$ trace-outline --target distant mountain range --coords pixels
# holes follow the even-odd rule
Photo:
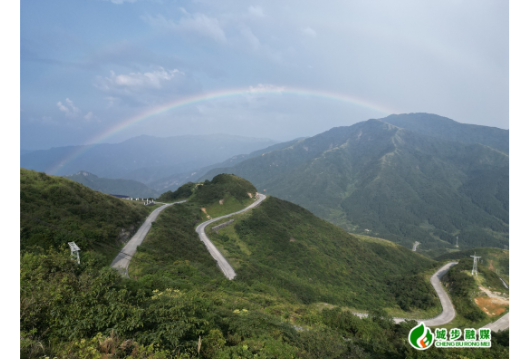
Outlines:
[[[508,131],[489,127],[463,124],[437,115],[420,113],[416,114],[393,115],[379,120],[371,120],[344,127],[339,127],[309,138],[299,140],[258,155],[249,156],[234,165],[213,169],[202,177],[209,179],[219,173],[232,173],[249,180],[261,191],[301,205],[320,217],[339,225],[351,232],[374,234],[410,247],[415,240],[421,242],[420,250],[458,245],[462,248],[489,246],[508,248],[509,198],[509,180]]]
[[[201,178],[212,169],[230,167],[245,160],[246,159],[255,157],[274,150],[286,148],[300,140],[299,139],[277,144],[246,154],[239,154],[228,159],[220,163],[217,163],[185,173],[174,174],[154,181],[148,185],[160,192],[173,191],[180,187],[183,184],[189,182],[194,182]]]
[[[21,156],[29,153],[34,152],[34,150],[20,149],[20,154]]]
[[[274,141],[268,139],[254,138],[226,135],[204,135],[202,136],[180,136],[161,138],[149,136],[139,136],[117,144],[101,144],[90,146],[77,146],[61,147],[25,153],[21,152],[21,167],[49,173],[53,170],[55,175],[67,175],[81,171],[87,171],[101,177],[107,178],[136,180],[146,184],[176,174],[185,173],[217,163],[242,153],[249,153],[273,145]]]
[[[100,178],[92,173],[85,171],[81,171],[75,174],[62,176],[82,184],[92,189],[106,194],[125,195],[132,197],[147,198],[158,198],[159,193],[140,182],[132,180]]]

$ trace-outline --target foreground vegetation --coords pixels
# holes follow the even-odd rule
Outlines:
[[[508,332],[492,336],[492,349],[454,350],[439,350],[431,347],[425,354],[412,349],[404,338],[416,322],[394,323],[383,310],[373,310],[365,320],[340,309],[318,311],[303,305],[276,301],[274,309],[269,307],[266,295],[240,291],[212,290],[208,281],[201,285],[189,279],[182,279],[180,285],[169,286],[169,275],[166,282],[157,280],[153,277],[137,281],[123,278],[97,260],[83,260],[81,266],[70,260],[68,250],[58,251],[53,249],[42,254],[24,253],[21,259],[21,358],[38,358],[44,355],[61,358],[302,358],[421,358],[429,357],[452,358],[454,352],[467,358],[496,358],[508,356]],[[251,298],[252,302],[242,300],[242,296]],[[297,331],[293,324],[302,329]]]
[[[410,294],[405,293],[408,277],[418,276],[417,268],[433,268],[435,262],[402,248],[373,242],[368,244],[319,219],[300,207],[271,197],[226,229],[239,246],[242,266],[247,266],[233,281],[226,280],[194,231],[195,226],[206,218],[204,211],[219,205],[219,198],[244,206],[250,199],[246,192],[225,189],[238,187],[248,190],[244,182],[232,177],[222,177],[194,189],[187,203],[172,205],[162,212],[128,267],[131,279],[121,277],[118,272],[107,267],[111,260],[96,247],[91,247],[91,232],[77,232],[76,242],[84,238],[86,243],[81,252],[81,266],[72,260],[64,241],[52,241],[63,232],[59,229],[47,234],[51,240],[33,245],[21,246],[20,298],[21,358],[30,358],[195,358],[452,358],[455,353],[468,358],[495,358],[508,356],[508,332],[494,335],[492,349],[468,350],[439,350],[431,347],[425,354],[412,349],[404,338],[416,323],[411,321],[395,325],[382,307],[390,305],[428,307],[430,290],[419,286]],[[98,221],[115,221],[116,210],[140,211],[126,202],[111,198],[94,204],[86,224],[97,228]],[[362,320],[339,307],[321,310],[316,304],[323,300],[336,303],[351,303],[369,310],[369,316]],[[32,172],[26,181],[35,199],[39,190],[46,193],[51,177]],[[59,179],[71,192],[67,198],[88,198],[84,187],[64,179]],[[62,212],[62,218],[54,224],[61,229],[65,223],[84,222],[73,212]],[[49,204],[43,199],[32,201],[34,213],[40,213]],[[34,227],[27,221],[30,233],[45,231],[47,226]],[[102,208],[114,215],[102,218],[96,215]],[[198,195],[204,187],[214,199]],[[244,255],[244,243],[253,255]],[[109,242],[120,248],[109,234]],[[296,257],[297,263],[288,262],[289,257]],[[100,225],[116,226],[111,222]]]

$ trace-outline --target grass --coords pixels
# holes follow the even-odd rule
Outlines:
[[[244,241],[241,240],[235,229],[235,224],[239,223],[250,216],[252,210],[224,219],[227,221],[234,219],[233,223],[218,230],[219,235],[221,236],[215,235],[217,233],[211,229],[225,221],[214,222],[206,227],[205,231],[210,239],[221,253],[235,269],[239,269],[241,266],[241,258],[235,254],[240,252],[247,256],[251,256],[252,253]],[[225,236],[229,237],[231,243],[227,243],[222,240]]]
[[[350,305],[357,302],[359,308],[366,307],[364,299],[368,292],[367,287],[376,286],[382,296],[377,300],[383,303],[390,303],[391,299],[382,283],[390,276],[396,273],[403,273],[407,270],[394,263],[426,265],[432,261],[394,244],[367,243],[328,223],[319,219],[300,207],[269,196],[258,208],[235,218],[235,222],[221,229],[216,233],[207,228],[208,236],[238,272],[237,278],[248,283],[259,282],[287,291],[305,303],[325,301],[333,304]],[[379,276],[369,280],[370,276]]]
[[[150,212],[147,206],[141,206],[93,190],[72,180],[25,169],[20,169],[20,203],[21,221],[20,244],[22,251],[38,251],[42,249],[68,247],[67,243],[73,241],[81,248],[81,257],[89,251],[94,251],[105,257],[105,261],[110,263],[122,244],[118,239],[122,230],[128,232],[132,235],[141,225]]]
[[[255,198],[249,198],[239,201],[232,196],[227,195],[223,199],[223,204],[220,204],[220,200],[214,203],[205,207],[207,214],[214,218],[236,212],[248,206],[256,200]]]

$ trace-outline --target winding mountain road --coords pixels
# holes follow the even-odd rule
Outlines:
[[[177,203],[182,203],[186,200],[168,204],[154,210],[138,230],[112,262],[111,267],[120,270],[124,275],[128,275],[128,268],[131,258],[135,254],[137,247],[141,244],[160,212],[167,207]],[[431,276],[430,281],[440,300],[443,309],[440,315],[433,318],[425,319],[412,319],[423,323],[427,326],[438,326],[446,324],[452,321],[456,315],[455,309],[441,282],[441,279],[451,267],[459,262],[449,262],[443,266]],[[196,229],[200,239],[206,246],[209,252],[216,261],[219,267],[228,280],[233,280],[236,274],[233,268],[207,236],[204,229],[211,223],[242,213],[258,206],[266,197],[265,195],[258,193],[256,201],[247,207],[239,211],[226,215],[214,218],[199,224]],[[509,313],[508,313],[496,321],[482,327],[489,328],[493,331],[504,330],[509,328]],[[394,317],[395,323],[400,323],[410,319]],[[360,317],[367,317],[367,313],[352,313]],[[418,243],[413,246],[415,250]]]
[[[116,269],[122,273],[123,275],[128,276],[128,267],[130,263],[131,258],[135,253],[138,246],[142,243],[150,229],[152,225],[152,222],[154,222],[161,211],[170,206],[177,203],[182,203],[186,200],[167,204],[155,209],[148,217],[131,239],[127,243],[116,257],[111,263],[111,267]]]
[[[483,326],[483,328],[488,328],[492,330],[490,331],[496,332],[501,330],[505,330],[509,328],[509,313],[507,313],[496,321]]]
[[[403,318],[394,317],[393,319],[396,323],[400,323],[406,320],[415,320],[418,322],[423,322],[427,326],[437,326],[449,323],[451,321],[456,317],[456,313],[449,296],[444,289],[440,280],[445,273],[453,266],[459,262],[449,262],[441,267],[438,271],[434,273],[430,279],[430,281],[440,299],[443,311],[437,316],[433,318],[427,319]],[[364,313],[358,313],[354,312],[352,313],[362,318],[367,317],[368,314]]]
[[[235,278],[236,274],[234,270],[229,263],[216,247],[207,236],[205,232],[205,228],[210,224],[219,220],[230,217],[237,214],[242,213],[259,205],[266,197],[265,195],[257,193],[257,197],[258,197],[256,201],[247,207],[239,211],[226,215],[214,218],[209,220],[202,223],[197,226],[196,231],[199,235],[200,240],[205,244],[209,252],[216,261],[219,267],[223,273],[229,280],[233,280]]]
[[[441,302],[442,308],[442,312],[437,316],[433,318],[427,319],[414,319],[419,322],[423,322],[427,326],[437,326],[449,323],[455,318],[456,314],[455,308],[452,303],[441,282],[441,278],[447,273],[450,268],[459,262],[449,262],[441,267],[439,270],[434,273],[430,279],[430,281],[439,298]],[[395,322],[399,323],[405,320],[404,318],[394,318]]]

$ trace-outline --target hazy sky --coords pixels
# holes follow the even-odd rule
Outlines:
[[[29,149],[88,143],[95,141],[116,142],[142,134],[161,136],[209,133],[226,133],[283,140],[316,134],[336,126],[348,125],[371,118],[380,118],[392,113],[423,112],[435,113],[461,122],[508,128],[508,2],[497,0],[446,0],[252,1],[88,0],[21,0],[21,147]],[[171,110],[155,113],[176,103],[185,104]]]

